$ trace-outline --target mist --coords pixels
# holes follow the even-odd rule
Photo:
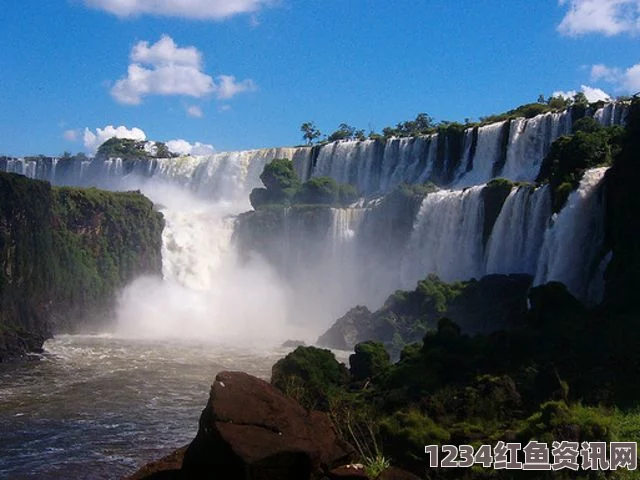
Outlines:
[[[248,209],[243,202],[208,202],[183,189],[154,181],[146,184],[141,190],[158,205],[165,218],[162,252],[163,264],[163,278],[145,277],[137,279],[122,292],[118,301],[116,334],[126,337],[165,339],[177,339],[239,344],[269,343],[276,344],[290,338],[304,336],[308,341],[315,333],[310,326],[294,325],[289,321],[293,292],[265,260],[255,254],[241,260],[232,240],[236,214]]]

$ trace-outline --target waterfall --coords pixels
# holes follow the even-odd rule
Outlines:
[[[461,280],[480,276],[482,272],[482,251],[483,203],[481,199],[482,185],[463,190],[444,190],[427,195],[421,206],[416,218],[412,234],[402,262],[403,288],[413,288],[416,282],[430,273],[436,273],[445,281]]]
[[[502,131],[504,126],[504,122],[499,122],[478,128],[477,143],[474,154],[470,158],[472,165],[471,169],[462,171],[459,178],[456,182],[456,187],[460,188],[485,183],[489,181],[493,176],[493,171],[494,165],[500,156],[501,149]]]
[[[604,126],[607,127],[615,125],[624,125],[626,116],[628,109],[628,104],[621,102],[613,102],[605,105],[597,110],[593,115],[596,120]]]
[[[499,176],[515,181],[534,181],[538,174],[541,163],[556,138],[571,133],[571,112],[569,110],[559,113],[550,113],[539,115],[529,119],[521,118],[512,120],[510,126],[510,135],[507,150],[506,162]]]
[[[538,264],[534,284],[538,285],[553,281],[562,282],[575,297],[588,300],[587,290],[591,280],[600,269],[598,268],[601,261],[599,254],[604,241],[604,206],[600,188],[607,167],[588,170],[581,181],[578,189],[570,194],[565,207],[554,217],[552,226],[545,232],[541,255]],[[601,299],[594,298],[590,301],[595,302]]]
[[[482,190],[494,176],[529,181],[535,179],[542,161],[555,138],[571,132],[572,114],[568,111],[502,121],[498,123],[411,138],[393,138],[386,140],[340,141],[312,147],[273,148],[164,159],[145,159],[135,161],[32,157],[25,159],[0,157],[0,170],[19,173],[58,185],[95,186],[115,190],[140,189],[161,207],[167,221],[163,237],[163,284],[142,280],[124,293],[122,315],[131,329],[153,315],[163,320],[141,326],[139,331],[161,331],[188,325],[183,331],[203,332],[216,338],[259,331],[246,323],[246,316],[274,325],[270,333],[283,333],[286,321],[323,327],[356,303],[378,308],[389,293],[398,288],[413,289],[417,281],[434,272],[447,281],[462,280],[494,273],[527,273],[535,276],[536,284],[554,280],[562,281],[579,299],[596,299],[602,290],[602,273],[608,258],[601,252],[603,233],[603,207],[598,192],[604,169],[589,170],[560,213],[552,216],[550,187],[515,186],[506,199],[490,232],[486,231]],[[274,236],[263,258],[253,252],[241,260],[233,240],[235,215],[250,209],[248,198],[251,189],[261,186],[259,177],[265,165],[276,158],[291,158],[301,180],[324,175],[354,185],[366,197],[359,208],[283,209],[282,218],[274,221]],[[401,183],[421,184],[432,180],[443,189],[427,195],[422,202],[382,195],[394,190]],[[592,114],[602,125],[623,124],[627,105],[612,102]]]
[[[266,163],[276,158],[290,158],[301,180],[327,175],[339,182],[352,184],[364,195],[387,193],[401,183],[422,183],[431,181],[444,188],[461,188],[486,183],[496,175],[514,181],[533,181],[537,176],[541,163],[554,140],[571,132],[572,112],[568,111],[542,114],[531,118],[520,118],[466,129],[459,138],[455,132],[441,139],[442,133],[410,138],[391,138],[387,140],[339,141],[313,147],[274,148],[220,153],[204,156],[143,160],[128,162],[117,159],[98,161],[36,157],[25,159],[0,159],[0,169],[17,173],[63,185],[93,185],[106,188],[137,188],[143,178],[158,179],[187,188],[203,198],[219,200],[245,197],[252,189],[261,185],[259,176]],[[628,106],[622,102],[608,103],[593,113],[594,118],[606,126],[623,124]],[[508,129],[508,138],[503,137]]]
[[[527,186],[513,188],[505,201],[491,233],[487,247],[485,273],[492,274],[526,273],[532,275],[536,274],[536,268],[545,230],[551,214],[551,198],[549,186],[535,189]]]

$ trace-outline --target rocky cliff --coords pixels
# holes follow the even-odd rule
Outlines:
[[[71,332],[97,326],[113,306],[117,291],[138,275],[161,273],[161,234],[163,227],[163,216],[154,210],[151,202],[138,192],[113,193],[90,189],[52,188],[48,182],[31,180],[19,175],[0,173],[0,360],[40,349],[44,340],[56,332]]]

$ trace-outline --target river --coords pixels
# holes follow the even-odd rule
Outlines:
[[[108,335],[62,335],[46,342],[44,354],[28,362],[0,364],[0,478],[19,479],[111,479],[132,473],[144,463],[158,458],[191,441],[196,434],[199,416],[207,401],[210,386],[217,372],[225,370],[241,370],[268,380],[274,363],[288,353],[289,349],[274,348],[242,348],[210,343],[129,339]]]

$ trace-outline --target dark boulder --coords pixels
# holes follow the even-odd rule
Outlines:
[[[335,466],[348,462],[353,450],[349,445],[339,440],[328,416],[320,412],[308,411],[267,382],[240,372],[223,372],[217,375],[211,390],[209,401],[200,418],[197,436],[186,451],[181,474],[186,478],[223,478],[227,480],[300,480],[318,478]]]
[[[182,478],[180,471],[183,462],[184,454],[189,446],[185,446],[158,460],[152,462],[144,466],[125,480],[177,480]]]
[[[366,306],[356,306],[348,311],[345,315],[337,320],[330,329],[318,338],[317,343],[318,345],[341,350],[350,350],[358,343],[367,340],[371,338],[372,323],[373,319],[372,314]]]

